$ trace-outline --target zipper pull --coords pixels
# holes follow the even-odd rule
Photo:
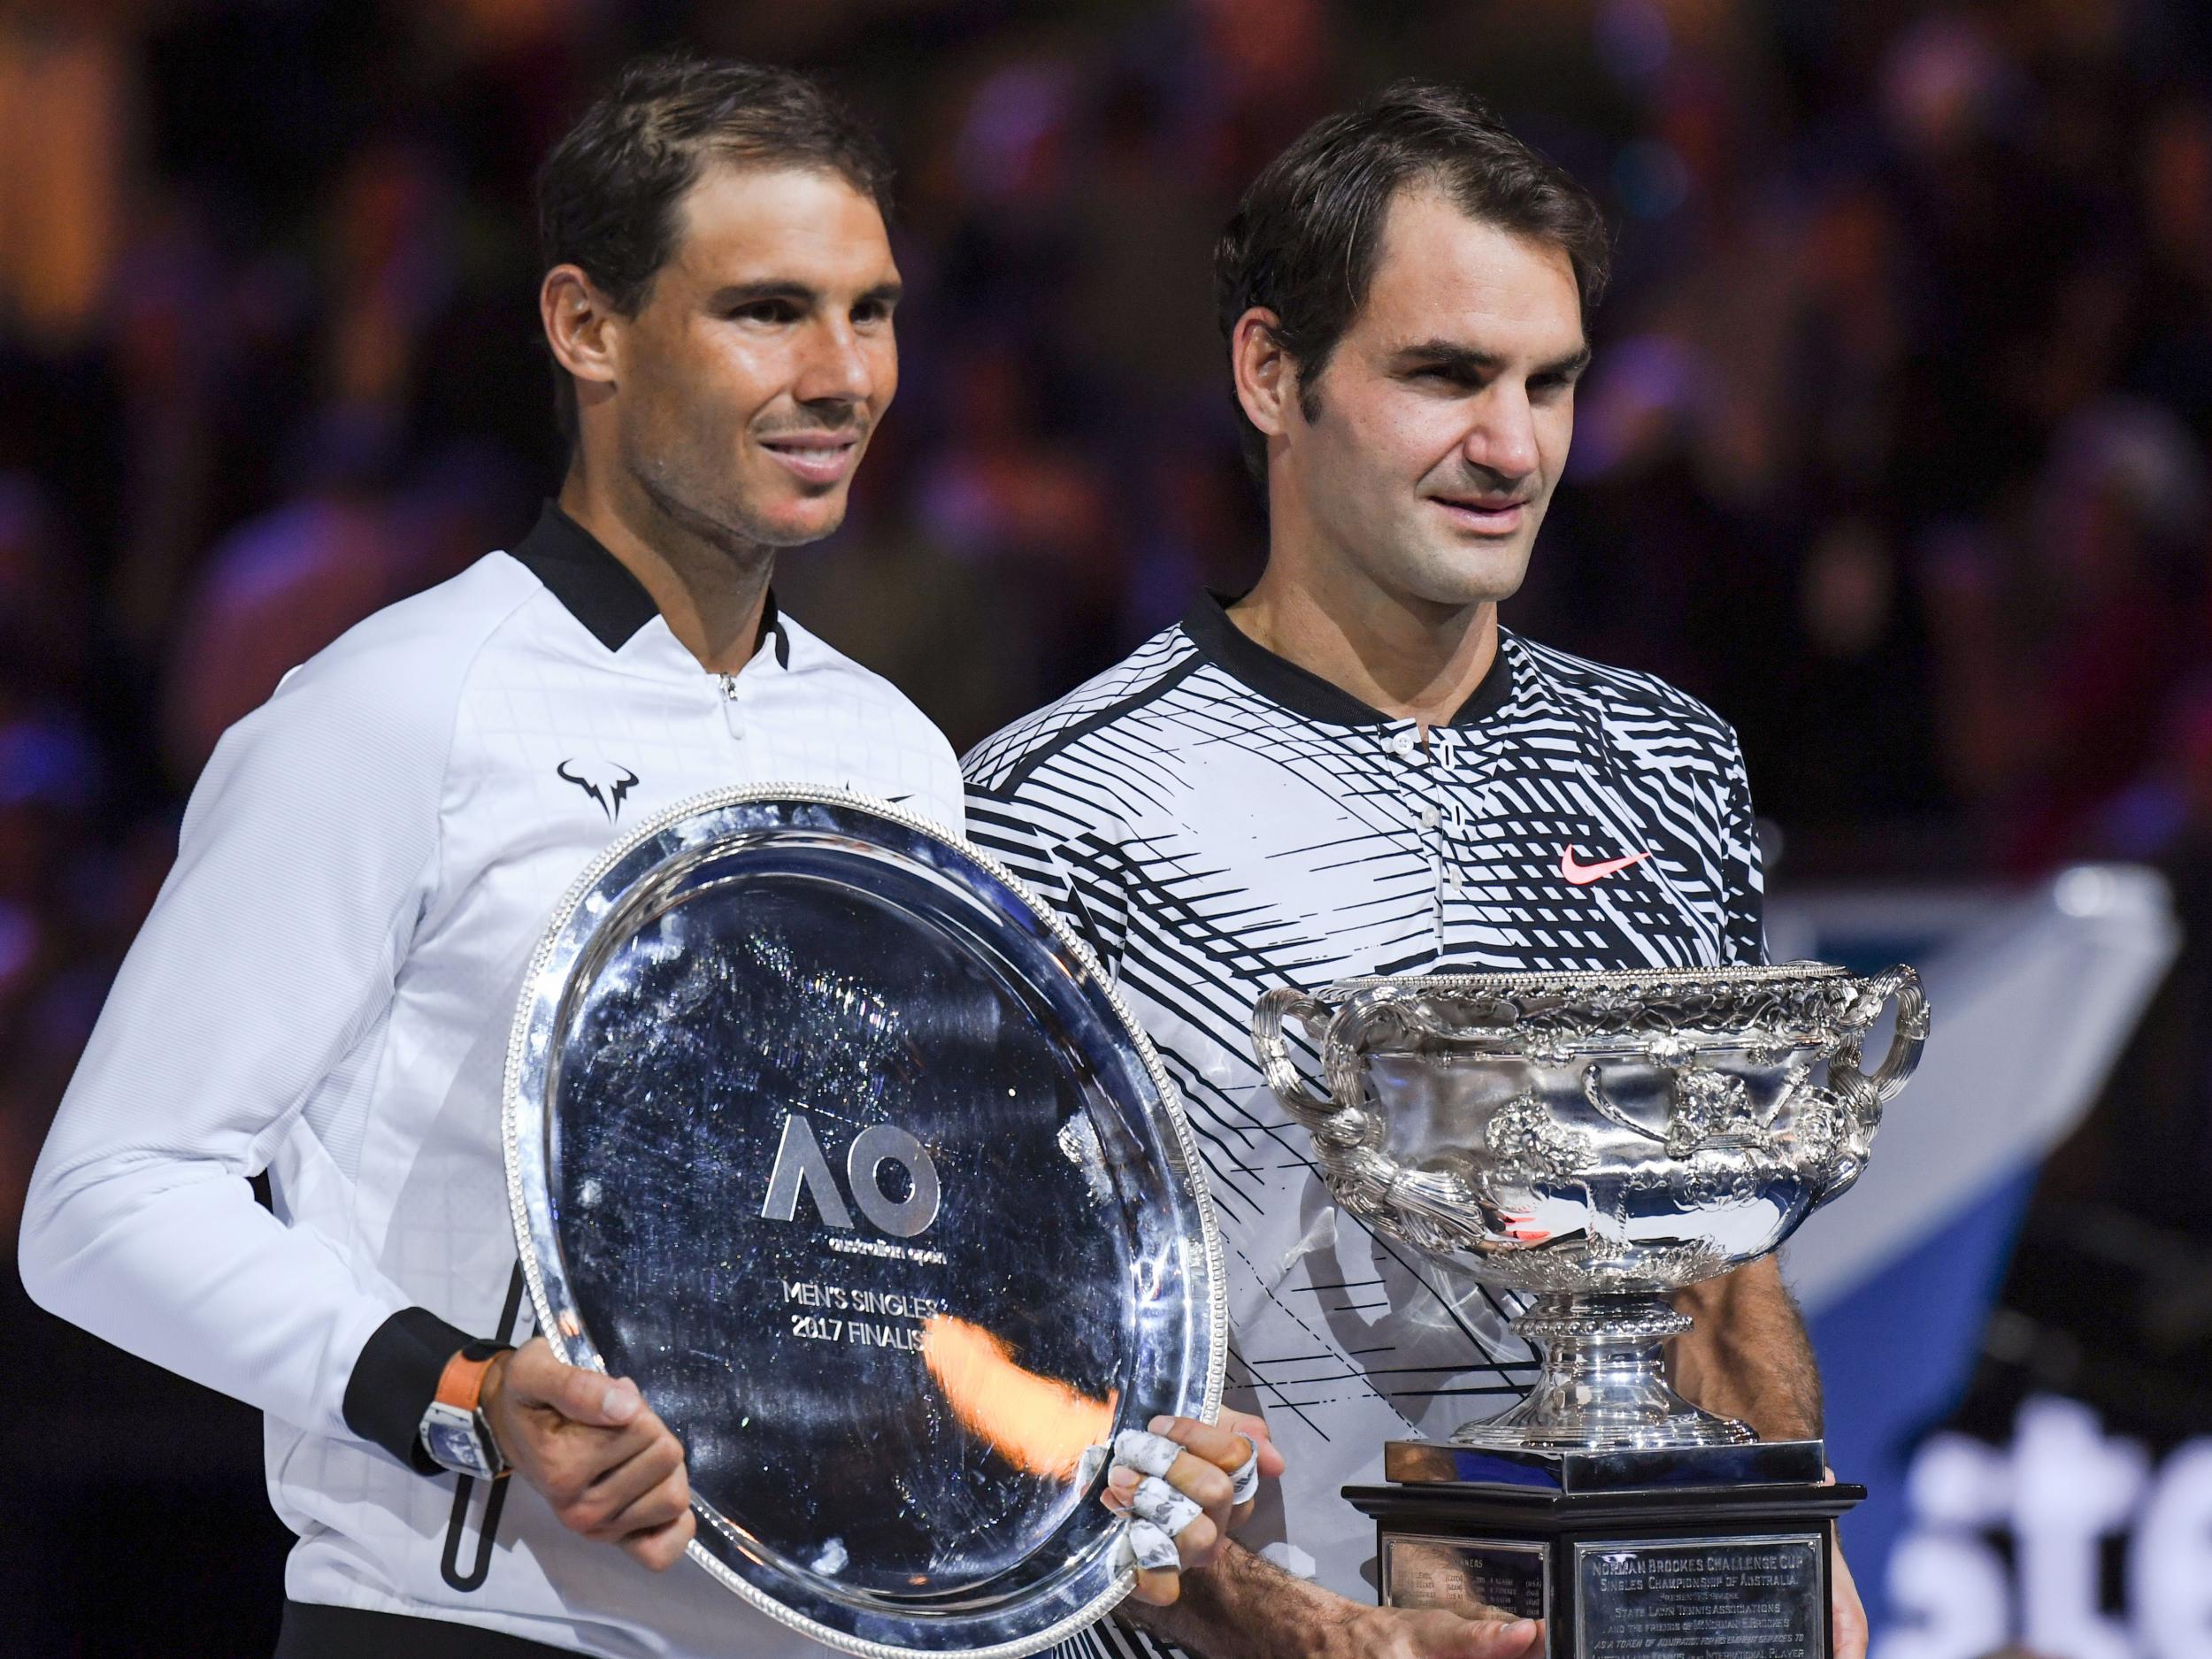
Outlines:
[[[745,738],[744,724],[739,700],[739,689],[735,675],[717,674],[716,678],[721,695],[721,703],[726,729],[733,738],[741,741]]]

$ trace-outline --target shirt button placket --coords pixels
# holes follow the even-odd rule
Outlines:
[[[1410,800],[1419,803],[1415,814],[1421,844],[1430,864],[1433,948],[1440,956],[1445,941],[1445,885],[1449,863],[1444,846],[1442,814],[1435,802],[1439,784],[1434,733],[1431,733],[1431,745],[1425,749],[1410,724],[1390,735],[1385,746],[1410,769],[1405,789]]]

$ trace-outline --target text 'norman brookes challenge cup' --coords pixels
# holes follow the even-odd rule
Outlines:
[[[1313,994],[1281,987],[1263,995],[1253,1014],[1253,1039],[1271,1088],[1311,1133],[1322,1173],[1340,1206],[1389,1236],[1463,1263],[1480,1279],[1533,1295],[1514,1329],[1543,1354],[1542,1371],[1527,1399],[1503,1417],[1460,1427],[1453,1442],[1503,1452],[1651,1450],[1751,1442],[1747,1426],[1694,1408],[1666,1383],[1662,1343],[1691,1325],[1663,1297],[1777,1248],[1815,1208],[1842,1193],[1863,1171],[1884,1108],[1911,1076],[1930,1027],[1927,1003],[1909,967],[1860,978],[1831,964],[1795,964],[1640,972],[1415,976],[1346,979]],[[1326,1096],[1307,1088],[1283,1031],[1294,1018],[1317,1046]],[[1862,1043],[1893,1001],[1896,1035],[1872,1072],[1862,1070]]]

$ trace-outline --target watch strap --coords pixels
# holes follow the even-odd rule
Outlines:
[[[483,1380],[494,1358],[505,1348],[495,1342],[471,1341],[450,1356],[442,1371],[433,1397],[435,1402],[471,1413],[478,1410]]]
[[[493,1359],[505,1348],[498,1342],[471,1341],[450,1356],[441,1371],[437,1389],[422,1417],[419,1438],[433,1461],[442,1469],[474,1478],[497,1480],[511,1469],[480,1404],[482,1385]]]

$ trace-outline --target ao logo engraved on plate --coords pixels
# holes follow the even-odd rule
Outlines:
[[[941,1190],[934,1164],[919,1139],[894,1125],[878,1124],[861,1131],[848,1148],[847,1176],[855,1202],[874,1227],[895,1238],[913,1238],[927,1230],[938,1215]],[[795,1111],[787,1115],[760,1216],[785,1223],[795,1219],[800,1192],[803,1187],[826,1226],[849,1231],[854,1225],[808,1116]],[[894,1162],[906,1170],[910,1187],[904,1197],[894,1197],[881,1184],[882,1165]]]
[[[684,1443],[697,1530],[687,1554],[725,1588],[793,1631],[870,1659],[1010,1659],[1050,1647],[1104,1613],[1127,1589],[1117,1548],[1124,1524],[1068,1476],[1005,1452],[954,1406],[925,1346],[933,1317],[965,1325],[987,1374],[1020,1371],[1104,1408],[1118,1423],[1210,1414],[1219,1401],[1226,1339],[1219,1248],[1194,1141],[1143,1033],[1049,907],[947,833],[875,803],[780,786],[702,796],[636,828],[579,881],[540,942],[510,1043],[504,1123],[510,1193],[531,1302],[564,1359],[631,1377]]]

